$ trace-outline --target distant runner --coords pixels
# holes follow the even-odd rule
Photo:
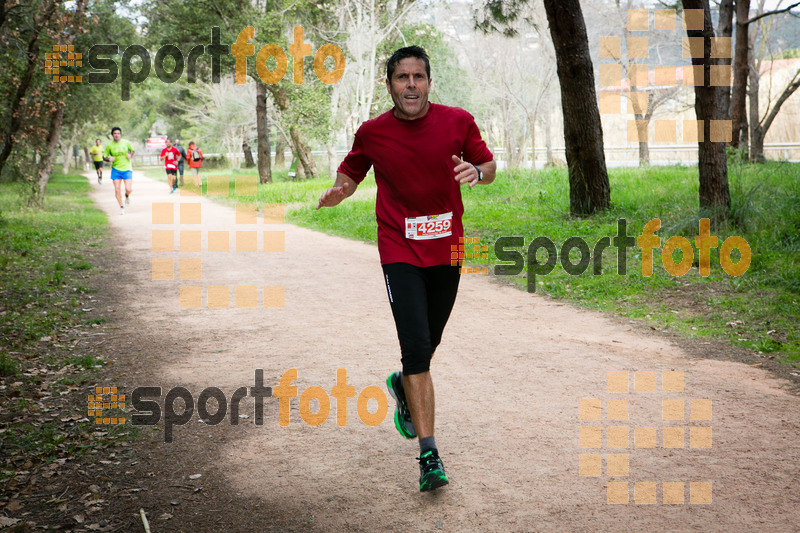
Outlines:
[[[175,139],[174,147],[181,153],[181,157],[178,163],[179,184],[180,188],[184,186],[184,164],[187,158],[186,150],[184,148],[180,143],[180,139]]]
[[[166,147],[162,150],[160,155],[161,159],[165,164],[165,168],[167,176],[167,180],[170,188],[170,194],[174,193],[177,187],[177,177],[178,165],[181,160],[181,155],[178,149],[173,146],[170,139],[166,139]]]
[[[195,186],[201,187],[202,179],[199,174],[204,158],[202,151],[197,147],[194,141],[190,141],[188,153],[188,159],[190,168]]]
[[[132,192],[132,165],[131,160],[134,154],[133,147],[129,141],[121,139],[121,128],[115,126],[111,131],[113,139],[106,147],[104,154],[112,164],[111,179],[114,184],[116,198],[120,206],[120,214],[125,215],[125,205],[129,205],[130,201],[129,197]],[[125,204],[123,204],[121,192],[121,181],[125,183]]]
[[[96,138],[96,143],[89,151],[90,154],[92,154],[93,160],[97,175],[97,180],[98,184],[102,184],[103,154],[104,150],[101,146],[101,140]]]

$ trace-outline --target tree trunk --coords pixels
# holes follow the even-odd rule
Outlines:
[[[721,0],[718,9],[719,16],[717,32],[719,37],[731,37],[733,33],[733,24],[734,4],[734,0]]]
[[[291,142],[294,146],[294,150],[298,156],[305,172],[305,176],[310,178],[317,177],[317,173],[315,164],[311,156],[311,152],[302,137],[296,126],[292,125],[289,132]],[[283,111],[289,109],[289,99],[285,89],[272,85],[266,85],[267,89],[271,92],[279,109]]]
[[[764,155],[764,141],[766,133],[760,125],[757,125],[753,128],[751,128],[750,151],[750,161],[756,163],[763,163],[767,161]]]
[[[703,138],[698,142],[699,158],[699,204],[701,209],[709,209],[713,218],[725,218],[730,204],[727,168],[726,143],[711,137],[711,120],[725,121],[728,116],[728,107],[725,103],[726,99],[722,93],[727,92],[725,87],[710,86],[710,64],[721,64],[720,60],[711,58],[711,42],[714,37],[709,4],[709,0],[681,0],[685,9],[704,9],[704,30],[692,30],[687,28],[687,37],[703,37],[703,57],[693,57],[692,64],[704,66],[704,86],[695,86],[695,110],[697,119],[703,126]]]
[[[735,43],[734,75],[731,102],[732,138],[731,146],[738,149],[741,145],[740,140],[742,124],[745,120],[746,104],[746,95],[748,71],[748,55],[750,50],[749,41],[749,26],[745,24],[749,18],[750,0],[736,0],[736,17],[737,21]]]
[[[61,172],[63,174],[67,174],[69,171],[70,160],[72,156],[72,145],[65,141],[66,142],[60,142],[57,146],[57,152],[59,147],[62,151]]]
[[[84,145],[83,150],[85,159],[84,164],[84,169],[88,168],[90,164],[90,155],[87,147],[85,146]]]
[[[64,114],[64,106],[60,105],[51,115],[50,124],[46,144],[47,148],[42,157],[39,164],[32,202],[39,206],[44,198],[46,187],[48,183],[59,140]]]
[[[742,151],[742,161],[749,160],[749,126],[747,116],[748,115],[744,114],[742,120],[740,131],[740,148]]]
[[[295,150],[298,156],[304,172],[303,178],[314,178],[318,177],[315,163],[313,160],[310,149],[301,137],[298,129],[293,125],[290,129],[290,135],[294,145]],[[298,177],[300,176],[298,167]]]
[[[242,148],[244,157],[244,161],[243,168],[252,168],[256,166],[255,162],[253,158],[251,148],[246,139],[242,143]]]
[[[74,147],[77,140],[78,134],[78,129],[77,125],[73,125],[72,135],[69,142],[64,151],[64,159],[62,167],[62,174],[66,174],[69,172],[69,168],[70,160],[73,156]]]
[[[610,188],[603,149],[603,135],[595,89],[595,83],[586,30],[579,0],[545,0],[544,5],[556,54],[558,76],[560,80],[567,164],[569,171],[570,197],[570,212],[574,215],[589,215],[610,206]]]
[[[328,160],[328,174],[331,179],[335,179],[339,162],[338,161],[335,148],[335,139],[332,133],[328,138],[326,145],[326,149]],[[339,107],[339,103],[342,84],[335,83],[331,91],[331,116],[335,124],[338,123]]]
[[[800,70],[798,70],[788,85],[777,99],[766,117],[756,126],[756,134],[752,140],[756,144],[752,146],[752,151],[756,155],[758,163],[766,161],[763,151],[763,145],[767,133],[782,106],[800,86]]]
[[[43,26],[49,22],[56,8],[56,0],[51,0],[47,6],[41,18],[35,19],[31,33],[32,37],[27,49],[27,63],[25,71],[17,85],[15,93],[10,103],[7,115],[9,119],[2,136],[4,146],[0,152],[0,175],[13,148],[15,140],[14,138],[26,118],[23,109],[27,91],[30,87],[33,75],[37,68],[40,68],[39,45],[39,38]]]
[[[635,100],[632,100],[633,106],[635,123],[637,128],[637,132],[639,156],[639,167],[650,166],[649,151],[649,144],[648,137],[650,120],[651,122],[654,99],[652,91],[647,93],[648,101],[646,111],[640,109]],[[631,92],[636,92],[639,87],[631,86]]]
[[[724,39],[730,39],[733,32],[733,24],[734,4],[733,0],[722,0],[719,4],[719,18],[718,23],[717,36]],[[718,98],[720,98],[726,114],[730,117],[731,88],[728,86],[719,88]],[[731,65],[731,58],[723,58],[720,64]]]
[[[636,120],[642,120],[645,121],[642,128],[643,132],[639,132],[639,140],[638,144],[639,158],[639,167],[645,167],[650,165],[649,152],[649,143],[647,139],[647,133],[649,129],[650,115],[648,112],[648,115],[636,115]],[[642,116],[642,119],[637,117]]]
[[[256,81],[257,91],[256,113],[257,127],[257,134],[258,168],[261,184],[272,182],[271,169],[271,156],[269,134],[269,127],[266,100],[266,87],[260,80]]]
[[[331,179],[335,179],[336,174],[338,166],[338,160],[335,148],[335,146],[332,141],[329,140],[326,144],[326,151],[328,167],[328,175]]]
[[[501,118],[503,121],[503,125],[502,129],[503,133],[503,143],[505,150],[505,160],[507,169],[515,169],[517,168],[515,148],[512,138],[510,120],[509,103],[503,98]]]
[[[748,89],[749,105],[749,127],[750,131],[749,135],[750,139],[749,160],[752,162],[763,162],[763,139],[758,140],[759,134],[759,126],[760,114],[759,105],[760,75],[753,50],[748,57],[749,69],[748,67],[749,77]]]
[[[544,123],[545,144],[546,154],[546,161],[545,166],[548,167],[553,166],[554,162],[553,156],[552,135],[552,109],[550,105],[545,106]],[[549,105],[550,100],[548,97],[548,103]]]
[[[276,140],[275,155],[275,165],[277,169],[281,169],[285,168],[285,157],[284,153],[287,146],[285,141],[283,135],[279,133]]]
[[[529,117],[530,132],[531,150],[531,169],[535,171],[536,169],[536,137],[535,132],[536,114],[532,113]]]
[[[336,157],[336,147],[334,146],[332,141],[328,141],[328,142],[325,146],[325,150],[328,156],[328,176],[332,179],[336,179],[336,170],[338,167],[339,163]]]

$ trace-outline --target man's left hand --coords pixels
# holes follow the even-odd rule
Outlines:
[[[452,159],[456,164],[454,170],[456,174],[455,179],[460,185],[469,184],[470,188],[474,187],[479,182],[477,169],[472,164],[467,162],[453,154]]]

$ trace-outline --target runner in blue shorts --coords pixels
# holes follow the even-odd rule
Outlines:
[[[120,214],[125,215],[125,206],[130,203],[130,195],[132,191],[132,165],[131,161],[134,153],[134,149],[129,141],[121,139],[121,128],[115,126],[111,131],[113,141],[108,144],[105,149],[104,156],[108,161],[112,162],[111,179],[115,189],[115,195],[120,207]],[[121,192],[121,186],[124,181],[125,187],[125,204],[123,204]]]

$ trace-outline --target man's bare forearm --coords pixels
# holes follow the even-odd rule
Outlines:
[[[349,184],[345,191],[346,197],[351,196],[355,191],[358,185],[354,180],[345,174],[337,172],[336,180],[333,187],[343,187],[345,183]]]
[[[487,185],[491,183],[495,180],[496,174],[496,162],[493,160],[476,166],[482,171],[482,180],[478,183],[482,185]]]

